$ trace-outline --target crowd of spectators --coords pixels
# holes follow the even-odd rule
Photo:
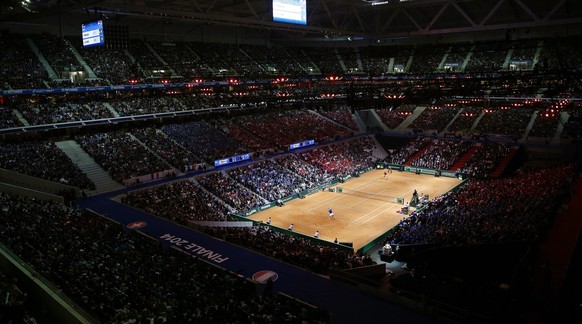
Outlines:
[[[203,93],[185,93],[174,97],[186,110],[194,110],[198,109],[218,107],[222,104],[224,104],[220,98],[216,98],[212,95],[207,95]]]
[[[567,122],[565,122],[562,134],[562,138],[568,138],[575,141],[582,141],[582,105],[576,104],[568,109],[567,108],[568,118]]]
[[[463,132],[468,133],[471,129],[473,125],[481,113],[483,108],[478,106],[463,106],[461,112],[451,125],[447,129],[447,131],[454,132]]]
[[[240,47],[248,56],[253,58],[259,66],[263,68],[265,75],[272,76],[278,77],[283,76],[301,76],[306,74],[302,67],[293,56],[288,53],[285,47],[275,46],[267,46],[247,45],[241,44]]]
[[[456,44],[455,46],[451,46],[450,50],[447,54],[444,64],[443,68],[449,67],[450,71],[461,71],[464,62],[467,56],[471,49],[472,45],[468,44]]]
[[[235,180],[221,172],[214,172],[202,175],[197,178],[197,181],[210,192],[217,196],[225,202],[237,212],[242,213],[248,210],[258,207],[267,203],[266,199],[255,194],[249,189],[243,186]]]
[[[403,146],[393,152],[386,157],[384,161],[394,164],[405,164],[411,156],[412,157],[416,153],[421,150],[428,146],[432,144],[432,139],[425,137],[416,137]]]
[[[152,48],[170,67],[176,74],[189,79],[200,77],[207,77],[213,74],[210,69],[198,56],[196,56],[189,44],[185,42],[148,42]]]
[[[161,96],[154,93],[148,96],[138,96],[119,101],[113,101],[109,104],[118,112],[120,116],[127,116],[149,114],[185,110],[183,106],[176,102],[173,96]]]
[[[391,244],[441,244],[445,246],[463,246],[507,242],[536,241],[542,238],[552,223],[556,208],[560,206],[569,193],[569,186],[573,180],[574,170],[572,165],[563,165],[555,167],[535,170],[523,170],[513,177],[509,178],[489,180],[471,180],[456,192],[450,192],[430,202],[427,207],[400,222],[395,228]]]
[[[510,64],[514,64],[518,69],[533,69],[534,59],[535,53],[538,47],[538,40],[522,40],[524,41],[514,42],[513,45],[513,50],[512,55],[510,59]]]
[[[394,129],[400,125],[407,117],[413,113],[416,108],[416,105],[409,104],[405,104],[395,108],[375,109],[375,111],[381,119],[384,124],[390,129]]]
[[[0,144],[0,167],[5,169],[51,181],[78,187],[82,189],[94,189],[94,184],[71,160],[66,154],[51,141],[40,141],[38,142],[31,142],[14,144],[4,143]]]
[[[136,39],[132,39],[130,42],[130,53],[134,58],[142,75],[149,77],[170,77],[173,75],[172,71],[167,62],[162,62],[149,44],[142,40]]]
[[[383,76],[393,72],[397,72],[401,73],[406,71],[389,71],[390,59],[394,58],[394,66],[405,66],[412,51],[412,48],[407,47],[387,46],[383,46],[373,47],[372,46],[365,48],[360,48],[359,51],[360,57],[366,73],[374,77]]]
[[[475,44],[472,52],[473,54],[464,70],[467,72],[483,72],[488,73],[500,71],[502,68],[509,50],[509,44],[505,42],[484,42]]]
[[[62,79],[54,79],[44,82],[51,88],[64,88],[64,89],[76,87],[99,87],[108,85],[108,80],[99,78],[95,79],[89,79],[84,77],[80,78],[72,77],[74,78]]]
[[[556,134],[559,124],[563,122],[562,112],[571,105],[573,105],[571,100],[562,99],[562,100],[554,102],[546,102],[540,103],[535,121],[528,135],[528,136],[532,136],[550,138]]]
[[[338,106],[336,107],[321,107],[316,110],[318,113],[339,123],[353,130],[358,130],[358,127],[354,121],[349,107],[345,106]]]
[[[82,40],[76,37],[72,37],[70,42],[80,54],[95,74],[100,78],[106,80],[112,85],[118,85],[129,84],[129,80],[139,80],[140,77],[137,66],[123,50],[110,48],[105,49],[85,48],[82,45]]]
[[[234,76],[248,78],[271,78],[285,76],[364,74],[374,77],[384,77],[393,73],[407,75],[411,73],[420,77],[435,75],[446,54],[444,65],[452,68],[439,71],[439,73],[458,72],[479,73],[482,77],[501,71],[511,49],[513,53],[508,63],[507,70],[529,70],[533,68],[533,57],[540,44],[542,49],[538,65],[543,70],[554,68],[579,70],[578,55],[580,51],[575,41],[563,41],[558,46],[554,40],[539,41],[535,40],[479,42],[473,45],[464,43],[410,47],[406,46],[378,48],[304,47],[291,47],[279,48],[272,46],[187,42],[163,42],[131,40],[131,45],[125,50],[108,48],[84,49],[78,36],[64,38],[45,33],[38,35],[15,35],[3,31],[3,45],[6,50],[0,60],[12,69],[3,72],[4,89],[32,89],[47,88],[48,72],[26,42],[29,38],[41,52],[57,75],[57,79],[70,79],[69,72],[84,70],[72,50],[76,50],[101,80],[100,84],[117,85],[121,84],[168,81],[182,82],[198,78],[221,78]],[[515,92],[514,87],[496,89],[496,94]],[[464,71],[459,71],[468,53],[472,54]],[[520,84],[513,84],[521,91],[532,91]],[[388,71],[392,59],[392,70]],[[560,50],[552,50],[557,45]]]
[[[347,137],[353,132],[319,116],[308,111],[298,110],[292,110],[290,111],[284,111],[268,112],[264,114],[256,114],[237,117],[223,122],[221,126],[225,133],[240,136],[237,140],[243,142],[246,146],[258,148],[264,150],[268,149],[283,150],[288,149],[289,145],[295,143],[313,139],[317,142],[323,142]],[[246,129],[260,139],[255,139],[247,132],[240,130],[241,127]],[[231,132],[232,125],[235,126],[233,131]]]
[[[560,113],[550,113],[549,109],[546,111],[539,111],[529,133],[528,132],[528,137],[537,137],[552,138],[555,134],[561,117]]]
[[[459,109],[458,107],[438,106],[430,106],[425,109],[411,124],[409,127],[413,128],[417,128],[425,130],[434,130],[438,132],[442,131],[454,117],[458,113]]]
[[[30,37],[43,55],[51,67],[57,75],[57,77],[65,79],[69,77],[68,72],[80,71],[84,71],[81,66],[81,65],[75,56],[67,40],[63,38],[46,33],[38,35],[31,35]]]
[[[441,170],[446,170],[450,169],[463,153],[467,151],[473,144],[472,142],[460,140],[460,141],[441,139],[434,139],[428,148],[418,157],[411,162],[411,166]]]
[[[127,133],[122,131],[113,131],[113,132],[84,135],[75,136],[75,140],[80,144],[84,151],[88,153],[105,170],[110,173],[115,180],[121,183],[132,178],[151,174],[165,170],[170,169],[168,164],[150,151],[141,143]]]
[[[309,163],[323,170],[324,174],[333,176],[338,178],[342,178],[353,173],[358,170],[371,166],[377,159],[373,154],[376,144],[372,138],[368,137],[359,137],[354,139],[335,143],[325,146],[321,146],[311,150],[298,153],[299,157]]]
[[[14,34],[4,30],[0,32],[0,48],[3,48],[0,52],[0,88],[3,89],[37,89],[46,88],[45,82],[48,78],[48,74],[41,63],[27,43],[26,38],[21,35]]]
[[[500,78],[496,85],[491,85],[489,91],[489,95],[495,97],[539,97],[543,96],[544,92],[544,88],[541,84],[541,80],[534,78],[525,79],[520,82],[515,82],[511,76],[507,76]]]
[[[410,67],[410,72],[417,73],[435,73],[437,70],[442,60],[444,55],[447,51],[448,47],[440,45],[432,45],[428,46],[423,46],[415,48],[412,55],[413,59],[412,64]]]
[[[125,233],[121,226],[106,219],[83,211],[65,208],[59,205],[11,196],[1,193],[0,198],[3,207],[0,212],[5,221],[0,224],[0,241],[92,315],[101,322],[116,323],[164,322],[171,323],[200,322],[235,322],[242,321],[266,323],[273,322],[286,322],[299,323],[303,321],[318,323],[325,318],[325,314],[310,312],[295,301],[273,294],[263,295],[254,283],[239,276],[203,262],[175,249],[164,250],[158,241],[135,232]]]
[[[147,212],[170,220],[183,225],[189,225],[189,221],[225,221],[229,212],[228,208],[216,198],[197,185],[194,181],[188,180],[181,180],[141,190],[131,191],[127,195],[122,197],[122,203],[141,209]]]
[[[238,45],[226,44],[218,44],[215,49],[219,53],[228,53],[228,63],[232,68],[234,73],[231,75],[242,76],[252,78],[259,78],[267,75],[265,70],[266,66],[261,66],[250,56],[241,49]]]
[[[524,134],[527,126],[530,121],[534,111],[529,107],[512,107],[507,106],[501,107],[487,109],[484,115],[474,129],[482,133],[502,134],[511,136],[519,140]]]
[[[206,227],[202,229],[204,231],[215,237],[241,245],[260,252],[265,255],[299,266],[319,274],[328,274],[329,269],[349,269],[374,264],[376,263],[367,254],[356,254],[341,248],[328,245],[319,244],[316,240],[294,236],[271,230],[269,226],[256,226],[251,228],[223,227]]]
[[[212,165],[214,165],[214,160],[242,154],[249,153],[248,148],[236,140],[227,136],[217,129],[202,121],[189,122],[178,124],[170,124],[162,126],[161,130],[197,156],[204,157]]]
[[[337,54],[335,48],[331,47],[304,47],[299,50],[307,55],[308,59],[315,64],[322,75],[343,75],[345,71],[344,70],[340,63],[340,59]]]
[[[488,176],[510,151],[511,147],[503,143],[479,143],[477,149],[471,157],[462,167],[461,172],[469,174],[473,177],[478,178],[484,178]]]
[[[220,49],[222,44],[217,44],[217,46],[210,46],[206,43],[193,43],[189,46],[195,53],[209,68],[213,72],[213,76],[217,76],[226,77],[235,75],[234,68],[229,64],[230,60],[228,56],[231,53],[227,52],[221,52]]]
[[[364,67],[360,65],[362,60],[359,60],[359,49],[356,47],[352,48],[348,47],[346,48],[336,49],[337,54],[343,63],[345,67],[345,73],[347,74],[358,75],[366,73],[363,68]]]
[[[113,117],[113,113],[101,102],[93,101],[75,100],[71,98],[67,102],[65,98],[59,98],[52,102],[37,102],[33,101],[27,102],[22,102],[15,107],[27,121],[30,125],[39,125],[68,122],[76,121],[100,119]]]
[[[278,164],[269,159],[248,165],[236,168],[232,168],[227,171],[228,176],[229,176],[255,192],[270,202],[274,202],[280,199],[302,191],[313,186],[313,184],[306,182],[304,178],[295,173],[288,171]]]
[[[1,104],[0,105],[0,128],[4,129],[7,128],[12,128],[20,126],[22,126],[22,123],[9,107]]]
[[[545,57],[552,62],[558,61],[558,64],[553,66],[556,67],[560,70],[567,71],[582,71],[582,48],[579,43],[581,39],[578,35],[572,37],[560,38],[553,38],[544,40],[544,46],[542,52],[547,51]]]
[[[325,171],[299,158],[297,154],[288,154],[277,158],[274,160],[285,168],[299,175],[305,179],[308,185],[311,184],[322,184],[331,180],[332,180],[332,176],[325,173]]]
[[[200,164],[204,163],[203,159],[197,156],[178,144],[157,128],[136,128],[131,130],[131,134],[132,134],[154,152],[178,170],[185,171],[190,169],[192,165]]]
[[[229,137],[243,143],[254,152],[271,152],[275,151],[272,146],[268,138],[269,137],[258,136],[253,131],[253,126],[246,123],[235,123],[230,120],[222,119],[217,119],[212,121],[216,128],[222,130]]]

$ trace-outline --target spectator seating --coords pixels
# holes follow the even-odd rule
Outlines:
[[[40,141],[36,142],[30,141],[26,143],[13,144],[4,143],[0,145],[0,167],[5,169],[51,181],[78,187],[81,189],[94,189],[94,184],[70,159],[67,155],[58,148],[53,142],[47,141]]]
[[[145,322],[175,323],[192,321],[231,322],[243,319],[253,321],[306,321],[318,323],[326,318],[325,314],[309,312],[295,302],[274,294],[261,297],[254,283],[236,275],[198,260],[175,249],[165,251],[158,241],[135,232],[125,235],[123,228],[118,224],[96,215],[74,209],[70,210],[58,205],[0,194],[0,200],[4,207],[0,212],[4,221],[0,226],[0,241],[32,266],[36,271],[59,287],[77,303],[100,321],[112,323]]]
[[[74,138],[88,154],[107,171],[110,173],[115,180],[121,183],[125,180],[135,177],[151,174],[171,168],[166,162],[160,159],[129,134],[122,131],[112,131],[114,132],[91,134],[93,135],[79,135]]]

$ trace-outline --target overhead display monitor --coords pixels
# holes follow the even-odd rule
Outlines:
[[[84,48],[90,47],[101,46],[105,44],[104,32],[103,25],[103,20],[96,20],[82,24],[82,40]]]
[[[306,10],[306,0],[273,0],[273,21],[304,25],[308,24],[307,23]]]

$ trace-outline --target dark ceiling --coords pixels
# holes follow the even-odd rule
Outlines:
[[[253,29],[273,31],[281,35],[291,35],[304,38],[349,36],[355,38],[378,39],[408,36],[426,36],[526,28],[545,28],[549,26],[582,26],[582,0],[387,0],[382,4],[373,4],[382,0],[307,0],[307,26],[272,22],[272,0],[84,0],[80,1],[68,0],[2,0],[0,21],[24,21],[58,13],[88,12],[126,19],[168,21],[192,24],[208,24],[236,26]]]

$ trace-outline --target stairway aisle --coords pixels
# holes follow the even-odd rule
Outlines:
[[[412,162],[425,153],[425,151],[433,145],[432,141],[431,143],[425,146],[419,150],[414,154],[408,158],[408,160],[403,164],[406,166],[410,166]]]
[[[477,151],[480,147],[481,145],[482,144],[479,143],[475,144],[464,153],[453,165],[449,170],[449,171],[454,172],[461,169],[471,158]]]
[[[505,169],[509,164],[513,158],[516,154],[519,148],[520,147],[516,146],[511,148],[511,149],[505,157],[499,164],[490,174],[491,177],[496,178],[502,175],[502,174],[505,170]]]
[[[89,194],[92,195],[118,190],[124,188],[124,186],[115,181],[108,172],[102,169],[100,165],[95,162],[81,147],[76,141],[72,140],[68,140],[54,143],[84,172],[95,185],[96,189],[94,191],[90,191]]]

